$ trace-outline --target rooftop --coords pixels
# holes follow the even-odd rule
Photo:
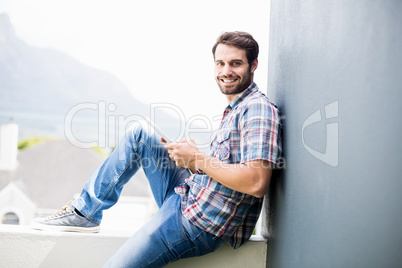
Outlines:
[[[86,182],[92,174],[103,162],[104,158],[94,150],[78,148],[64,140],[48,140],[19,152],[18,157],[19,164],[16,170],[12,171],[0,171],[0,192],[9,182],[13,181],[38,208],[60,208],[76,194],[79,193]],[[128,183],[124,189],[122,195],[146,197],[150,196],[148,188],[148,183],[145,176],[141,170],[135,176],[135,178]]]

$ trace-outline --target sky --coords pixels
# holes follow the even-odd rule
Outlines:
[[[150,0],[146,1],[124,0],[71,0],[67,1],[53,0],[0,0],[0,13],[7,13],[15,29],[17,36],[32,46],[52,48],[62,51],[87,65],[108,71],[115,75],[128,87],[135,98],[146,103],[156,103],[167,102],[183,112],[187,119],[201,115],[211,119],[220,117],[227,104],[226,99],[220,92],[213,75],[213,59],[211,49],[216,39],[222,32],[239,30],[251,33],[260,45],[259,65],[254,79],[262,91],[266,93],[268,66],[269,10],[269,0],[206,0],[200,1],[176,0]]]

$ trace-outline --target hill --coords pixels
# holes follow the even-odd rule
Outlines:
[[[98,134],[98,130],[102,124],[108,124],[108,122],[98,122],[105,117],[111,116],[116,118],[119,116],[140,115],[144,116],[149,113],[149,105],[137,101],[131,94],[128,88],[115,76],[109,72],[88,66],[62,52],[47,48],[38,48],[29,45],[17,37],[7,14],[0,14],[0,123],[8,122],[11,118],[20,125],[21,136],[53,135],[64,136],[64,125],[66,116],[74,116],[74,124],[75,132],[80,132],[85,136],[91,133],[86,139],[90,139]],[[103,113],[103,118],[98,119],[99,115]]]

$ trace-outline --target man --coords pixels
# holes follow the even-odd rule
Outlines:
[[[221,35],[212,49],[215,62],[215,77],[222,93],[226,95],[228,105],[224,112],[220,127],[212,142],[209,155],[201,153],[192,141],[181,141],[162,144],[158,138],[148,132],[139,125],[130,128],[115,150],[88,181],[79,197],[60,211],[47,218],[35,220],[33,224],[35,228],[94,232],[98,231],[103,211],[116,203],[124,185],[142,165],[148,179],[159,210],[153,218],[124,244],[107,263],[107,267],[160,267],[179,259],[207,254],[217,249],[226,241],[234,248],[240,247],[252,234],[261,209],[262,198],[268,191],[273,164],[278,162],[281,150],[280,131],[281,127],[277,108],[259,91],[253,80],[254,73],[258,66],[258,45],[251,35],[243,32],[229,32]]]

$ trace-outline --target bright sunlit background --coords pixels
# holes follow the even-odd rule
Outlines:
[[[255,76],[255,80],[262,91],[266,93],[269,26],[269,1],[263,0],[244,1],[240,0],[212,0],[196,1],[177,0],[167,1],[163,0],[145,1],[119,0],[114,1],[98,0],[72,0],[68,1],[50,0],[0,0],[0,12],[8,14],[18,37],[33,46],[53,48],[64,52],[90,66],[109,71],[118,77],[123,83],[127,85],[135,98],[146,103],[161,102],[169,102],[181,108],[187,118],[201,114],[210,118],[220,116],[226,104],[226,100],[215,83],[213,75],[213,61],[211,48],[219,34],[225,31],[241,30],[251,33],[260,44],[260,64]]]
[[[0,0],[0,13],[7,14],[18,38],[31,46],[54,49],[65,53],[86,65],[104,70],[113,74],[127,86],[135,99],[150,104],[163,102],[180,109],[187,122],[200,116],[204,119],[209,119],[213,128],[217,127],[224,109],[227,105],[225,96],[221,94],[213,76],[213,58],[211,50],[218,36],[225,31],[245,31],[251,33],[260,44],[259,68],[255,75],[255,80],[263,92],[267,91],[269,20],[269,0],[205,0],[201,1],[171,0],[136,1],[132,0],[72,0],[68,1],[54,0]],[[22,159],[26,151],[19,154],[20,161],[19,170],[32,168],[33,172],[26,172],[30,176],[15,175],[16,179],[27,179],[24,183],[47,181],[37,171],[46,170],[46,174],[60,173],[57,165],[41,160],[48,156],[64,166],[74,162],[58,160],[62,156],[71,154],[58,154],[52,157],[51,152],[59,150],[60,143],[41,143],[52,150]],[[138,208],[125,206],[144,205],[142,200],[149,192],[141,193],[128,191],[126,195],[132,198],[138,197],[140,201],[129,199],[126,203],[121,201],[114,208],[119,208],[103,221],[103,227],[111,225],[110,229],[133,232],[134,223],[139,226],[144,223],[137,218],[140,214]],[[89,166],[86,161],[93,159],[85,155],[85,160],[76,165],[63,174],[72,180],[57,175],[58,179],[66,183],[64,195],[73,194],[80,189],[74,186],[81,178],[85,179]],[[37,216],[56,205],[51,190],[44,198],[49,201],[34,211]],[[48,120],[52,115],[52,111],[47,111],[46,116],[31,112],[23,118],[32,123]],[[136,180],[132,180],[132,189],[148,189],[145,175],[139,172]],[[96,131],[97,137],[106,139],[106,132],[100,125],[106,126],[106,121],[99,119]],[[197,143],[198,149],[208,152],[211,135],[207,135],[206,143]],[[153,198],[145,202],[147,214],[152,214]],[[30,139],[37,134],[32,126],[26,136]],[[48,125],[58,130],[56,122],[50,120]],[[133,221],[128,220],[126,211],[138,211],[129,216]],[[97,146],[104,149],[113,145],[103,146],[98,139]],[[27,211],[26,220],[33,216],[32,211]],[[53,100],[47,96],[39,96],[49,102]],[[13,133],[18,135],[18,126],[10,124],[16,129]],[[9,205],[13,210],[16,206],[12,201]],[[6,86],[0,84],[0,90],[5,90]],[[12,163],[17,163],[16,152]],[[61,150],[77,149],[71,146]],[[3,117],[9,116],[4,110]],[[85,122],[80,127],[89,125]],[[33,197],[32,202],[38,201]]]

